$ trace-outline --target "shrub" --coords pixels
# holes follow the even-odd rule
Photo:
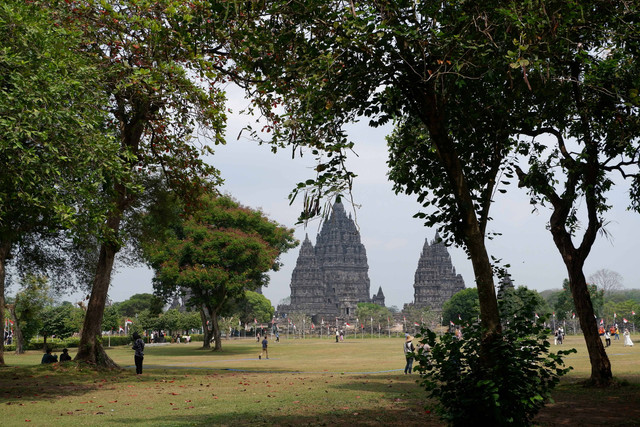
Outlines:
[[[505,328],[502,334],[489,348],[488,360],[493,361],[489,365],[481,363],[480,350],[482,332],[479,323],[465,324],[462,340],[450,334],[444,334],[437,343],[435,333],[427,329],[421,330],[421,344],[428,343],[432,349],[429,355],[420,348],[416,353],[417,371],[421,374],[420,385],[428,391],[430,397],[438,402],[433,409],[445,420],[454,425],[530,425],[534,416],[550,398],[550,392],[572,367],[564,368],[563,356],[575,352],[574,349],[549,353],[549,330],[543,328],[541,322],[535,323],[522,316],[516,316]]]

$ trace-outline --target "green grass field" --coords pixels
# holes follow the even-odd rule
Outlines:
[[[345,342],[335,343],[333,339],[282,339],[280,343],[270,342],[269,360],[259,360],[260,346],[253,338],[223,341],[223,352],[216,353],[200,349],[200,343],[146,346],[144,375],[136,377],[133,365],[133,352],[127,347],[110,348],[108,353],[124,369],[120,371],[97,371],[72,364],[40,366],[41,352],[31,352],[25,355],[4,354],[7,367],[0,369],[0,425],[129,425],[133,424],[166,426],[205,425],[237,426],[242,425],[439,425],[438,416],[424,409],[427,402],[424,391],[416,385],[417,375],[403,375],[402,338],[375,338],[365,339],[349,337]],[[590,367],[582,337],[569,337],[562,348],[575,347],[579,353],[570,355],[566,362],[575,368],[562,382],[554,396],[557,402],[542,412],[541,424],[551,425],[555,409],[569,417],[571,407],[598,408],[600,399],[607,404],[614,402],[632,408],[640,406],[640,344],[624,348],[621,341],[615,341],[608,351],[616,379],[623,385],[602,391],[582,388],[578,383],[589,377]],[[607,425],[640,425],[640,414],[627,409],[627,413]]]

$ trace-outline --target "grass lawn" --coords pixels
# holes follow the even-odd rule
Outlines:
[[[170,426],[201,425],[239,426],[246,425],[399,425],[408,426],[441,425],[436,415],[425,410],[426,394],[416,384],[417,375],[403,375],[402,338],[355,339],[351,335],[345,342],[335,343],[333,339],[281,339],[280,343],[270,342],[269,360],[259,360],[260,346],[253,338],[223,341],[223,351],[218,353],[200,349],[199,343],[147,346],[145,350],[144,375],[136,377],[133,365],[133,352],[127,347],[110,348],[109,355],[125,369],[121,371],[97,371],[69,364],[39,365],[43,353],[31,351],[25,355],[4,354],[7,367],[0,369],[0,425],[129,425],[133,424]],[[569,337],[563,347],[575,347],[579,351],[566,359],[574,369],[563,381],[554,394],[555,403],[548,405],[539,416],[541,425],[561,425],[565,423],[588,425],[640,425],[640,344],[630,348],[615,340],[608,351],[619,385],[605,390],[584,389],[579,383],[589,376],[590,366],[582,338]]]

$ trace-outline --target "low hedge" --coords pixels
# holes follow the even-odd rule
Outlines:
[[[51,338],[47,338],[47,346],[54,351],[63,349],[64,348],[77,348],[81,337],[70,337],[65,339]],[[102,338],[103,346],[123,346],[132,344],[132,338],[128,335],[103,335]],[[41,338],[34,338],[25,344],[25,350],[37,350],[44,351],[44,340]],[[203,342],[203,334],[194,334],[190,337],[192,342]],[[16,347],[15,342],[10,345],[4,345],[4,352],[10,352],[15,351]],[[185,343],[184,339],[181,338],[181,343]],[[145,341],[148,341],[148,337],[145,337]]]

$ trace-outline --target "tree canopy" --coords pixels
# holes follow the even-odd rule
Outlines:
[[[208,347],[208,337],[215,338],[215,350],[221,350],[218,316],[222,315],[225,305],[234,299],[244,297],[247,290],[254,290],[263,285],[266,271],[279,269],[278,259],[281,253],[296,245],[292,230],[283,227],[265,217],[262,213],[242,206],[230,197],[205,194],[200,200],[197,208],[180,223],[168,230],[163,239],[146,244],[146,249],[150,263],[155,272],[154,287],[157,293],[167,295],[181,292],[190,306],[202,311],[203,327],[206,332],[204,345]]]
[[[430,225],[438,225],[445,240],[463,245],[473,264],[485,334],[500,333],[499,317],[493,283],[494,267],[486,250],[485,241],[491,203],[513,179],[530,191],[533,203],[547,203],[553,208],[549,228],[566,264],[593,366],[592,381],[605,385],[611,378],[610,364],[590,320],[593,315],[581,269],[608,209],[604,194],[614,182],[606,174],[616,172],[631,179],[631,208],[638,209],[638,116],[637,6],[622,2],[503,2],[417,2],[395,1],[351,2],[310,0],[303,2],[276,1],[267,3],[261,17],[239,46],[239,70],[254,78],[256,105],[270,121],[266,127],[275,146],[305,147],[319,159],[316,178],[298,186],[299,192],[308,184],[316,187],[306,191],[304,218],[319,212],[321,196],[349,186],[354,175],[344,169],[346,155],[357,146],[347,136],[344,125],[366,117],[373,127],[393,121],[395,128],[389,140],[391,176],[396,190],[416,195],[427,211],[419,214]],[[579,224],[585,224],[585,233],[577,245],[571,242]],[[579,200],[585,200],[586,221],[578,222]],[[554,143],[540,142],[541,135],[551,135]]]
[[[118,140],[118,157],[125,160],[128,171],[134,176],[124,179],[112,175],[102,190],[112,204],[100,236],[101,242],[77,360],[86,360],[100,365],[114,366],[97,339],[110,284],[115,257],[126,240],[128,228],[126,221],[135,209],[140,209],[141,195],[148,176],[156,176],[189,203],[196,200],[202,190],[219,183],[218,171],[202,159],[202,154],[213,152],[205,141],[215,144],[224,142],[222,135],[225,125],[224,95],[218,84],[226,79],[223,74],[226,62],[223,52],[214,47],[225,43],[223,25],[214,31],[207,23],[218,23],[226,18],[226,7],[210,7],[210,2],[198,1],[161,0],[151,3],[137,0],[111,1],[84,0],[67,6],[61,2],[55,2],[60,7],[66,7],[72,15],[70,19],[83,29],[81,48],[90,55],[101,70],[99,84],[109,98],[100,108],[110,113],[105,128]]]
[[[48,2],[9,0],[0,4],[0,170],[0,306],[4,306],[4,291],[7,259],[22,266],[19,271],[51,270],[63,261],[51,241],[61,229],[73,229],[77,235],[80,230],[96,230],[108,209],[96,192],[108,175],[117,176],[123,171],[115,142],[104,129],[105,111],[98,107],[107,98],[99,84],[98,69],[89,56],[79,50],[80,30],[74,23],[63,25],[65,14],[48,6]],[[0,343],[0,366],[3,362],[3,343]]]

